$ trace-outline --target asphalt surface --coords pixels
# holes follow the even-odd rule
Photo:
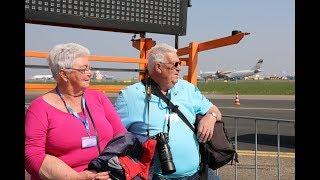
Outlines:
[[[278,163],[280,163],[280,179],[295,179],[295,134],[294,123],[279,123],[280,152],[279,161],[277,158],[277,123],[270,120],[274,119],[289,120],[295,121],[295,96],[261,95],[239,95],[240,106],[234,104],[235,96],[231,95],[219,95],[207,93],[202,93],[209,99],[216,105],[217,105],[224,116],[234,116],[257,117],[257,125],[253,119],[240,118],[236,119],[232,117],[223,117],[228,133],[232,140],[235,140],[235,127],[237,124],[237,147],[239,155],[239,163],[237,163],[237,170],[235,170],[235,165],[226,165],[218,170],[219,177],[224,180],[235,179],[236,173],[239,180],[255,179],[255,175],[259,179],[278,179]],[[43,94],[43,92],[26,92],[25,100],[26,104],[30,103],[35,98]],[[255,159],[255,127],[257,127],[257,151],[258,149],[257,159]],[[105,93],[113,103],[118,94],[116,93]],[[260,122],[259,118],[267,119]],[[25,178],[29,180],[27,172]],[[257,166],[255,166],[255,160],[257,160]]]

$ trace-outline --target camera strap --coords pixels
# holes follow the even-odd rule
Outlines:
[[[151,93],[161,98],[168,106],[173,112],[177,113],[179,117],[183,120],[190,129],[196,134],[196,131],[192,124],[191,124],[183,114],[178,108],[178,105],[174,105],[160,90],[159,86],[156,83],[156,87],[155,85],[151,86]],[[145,84],[143,85],[146,85],[144,80],[141,82]],[[155,83],[153,80],[152,81]],[[153,84],[152,82],[151,84]]]
[[[147,107],[148,118],[147,131],[147,135],[149,138],[149,121],[150,103],[149,105],[151,98],[151,94],[153,94],[159,97],[161,96],[161,98],[165,101],[169,108],[169,115],[167,123],[168,134],[169,134],[170,128],[170,117],[171,109],[172,109],[168,104],[168,103],[170,104],[171,103],[170,99],[167,98],[160,90],[160,88],[158,84],[150,77],[148,77],[148,78],[141,81],[145,86],[146,87],[146,91]],[[173,111],[175,112],[174,109]]]
[[[147,114],[148,112],[147,117],[148,115],[147,119],[148,117],[147,130],[147,134],[148,138],[150,135],[149,122],[150,118],[149,116],[150,108],[151,92],[151,78],[146,79],[149,81],[144,83],[147,83],[145,84],[144,84],[146,88],[146,92],[147,106]]]

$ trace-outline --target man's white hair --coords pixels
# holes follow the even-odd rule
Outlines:
[[[176,49],[169,45],[165,43],[164,43],[157,45],[151,48],[148,55],[148,70],[149,74],[152,74],[154,71],[154,67],[157,61],[158,62],[166,62],[165,59],[165,54],[170,53],[176,53],[177,51]]]

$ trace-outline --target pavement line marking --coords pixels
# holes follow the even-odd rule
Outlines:
[[[257,151],[257,156],[273,157],[277,157],[277,154],[279,153],[275,152],[261,151]],[[238,155],[251,156],[255,156],[255,151],[249,151],[241,150],[237,150]],[[284,152],[280,152],[279,154],[279,158],[280,157],[295,158],[295,153]]]
[[[293,111],[296,109],[291,109],[277,108],[248,108],[234,107],[220,107],[220,106],[217,108],[221,109],[219,108],[232,109],[241,109],[256,110],[273,110],[288,111]]]

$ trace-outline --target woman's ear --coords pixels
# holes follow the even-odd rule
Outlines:
[[[68,82],[68,76],[67,75],[69,74],[65,73],[67,72],[62,69],[59,70],[59,75],[62,80],[66,82]]]

